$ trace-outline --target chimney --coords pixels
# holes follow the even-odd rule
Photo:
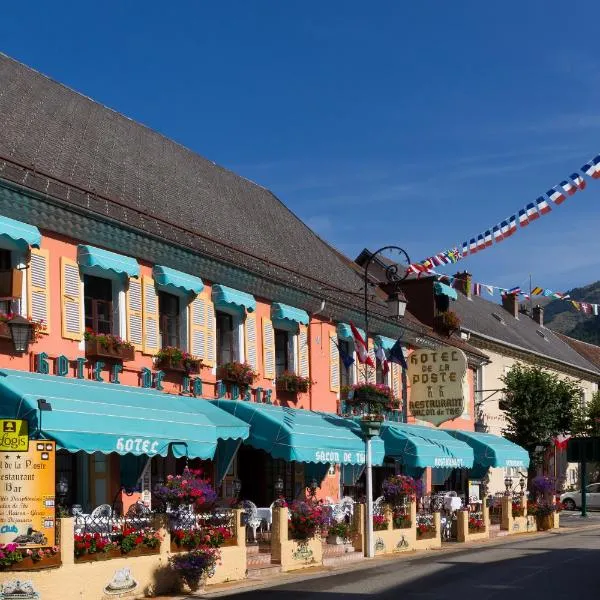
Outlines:
[[[472,299],[472,276],[469,272],[465,271],[461,273],[456,273],[454,276],[455,280],[454,285],[455,289],[459,291],[469,299]]]
[[[502,295],[502,305],[505,310],[511,314],[514,318],[518,319],[519,309],[519,303],[517,294],[507,294]]]
[[[544,313],[544,309],[541,305],[536,305],[533,309],[532,319],[541,327],[545,326],[544,325],[544,321],[543,319]]]

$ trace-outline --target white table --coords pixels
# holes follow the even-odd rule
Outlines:
[[[272,521],[272,509],[267,507],[268,508],[257,508],[257,516],[261,521],[265,521],[269,531],[271,529]]]

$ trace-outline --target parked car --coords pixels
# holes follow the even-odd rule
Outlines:
[[[563,504],[566,510],[574,510],[581,507],[582,495],[581,490],[575,491],[565,493],[560,496],[560,500]],[[586,486],[586,492],[587,508],[596,508],[600,509],[600,483],[596,483]]]

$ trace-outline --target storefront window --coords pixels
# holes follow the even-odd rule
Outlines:
[[[108,279],[88,275],[84,275],[84,295],[85,327],[95,332],[105,334],[109,334],[113,333],[112,294],[112,282]]]
[[[234,330],[233,315],[218,311],[216,313],[216,340],[217,364],[222,365],[236,360],[234,337]]]
[[[276,376],[280,376],[284,372],[290,370],[289,343],[289,332],[275,328],[275,352],[276,372]]]
[[[180,312],[179,299],[177,296],[164,292],[158,292],[159,306],[160,331],[162,347],[174,346],[177,347],[180,345],[180,321],[179,316]]]
[[[353,365],[346,367],[343,360],[341,360],[341,355],[346,354],[344,355],[352,356],[353,352],[353,348],[349,341],[343,340],[339,340],[338,343],[340,351],[340,358],[339,362],[340,368],[340,386],[351,386],[353,382],[352,379],[352,371]]]

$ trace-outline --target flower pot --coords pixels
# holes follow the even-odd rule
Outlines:
[[[554,523],[553,514],[548,514],[550,515],[536,516],[537,526],[538,530],[542,531],[546,531],[552,529]]]
[[[26,557],[22,560],[9,566],[4,567],[0,567],[0,571],[26,571],[41,570],[51,568],[55,568],[61,566],[61,561],[60,554],[56,554],[36,561],[29,557]]]
[[[187,594],[200,595],[204,592],[206,583],[208,576],[204,573],[200,574],[196,573],[181,574],[181,584],[182,592]]]
[[[86,357],[101,358],[106,358],[114,360],[132,361],[135,357],[135,351],[133,346],[127,345],[116,347],[109,345],[106,346],[102,344],[96,339],[91,339],[85,341],[85,351]]]
[[[326,539],[327,543],[327,544],[334,545],[343,545],[345,542],[345,538],[335,535],[328,535]]]

